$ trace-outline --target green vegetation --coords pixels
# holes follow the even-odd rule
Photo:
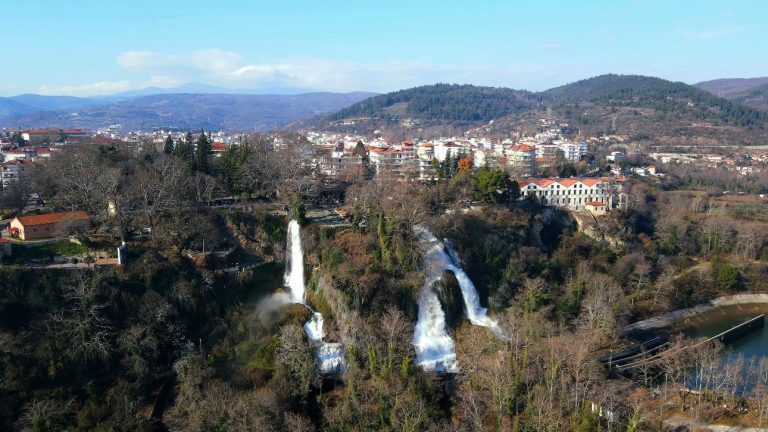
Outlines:
[[[41,259],[51,259],[55,256],[72,256],[86,254],[89,250],[86,246],[67,240],[59,240],[61,241],[50,242],[40,245],[24,245],[20,244],[14,245],[13,256],[16,259],[28,259],[32,260]]]
[[[685,114],[701,120],[716,120],[727,124],[762,127],[768,120],[768,113],[761,112],[753,108],[715,96],[705,91],[680,82],[672,82],[657,78],[634,75],[603,75],[544,91],[542,96],[561,106],[590,103],[618,107],[641,107],[652,108],[659,112],[673,112],[678,115]]]
[[[401,103],[406,105],[403,115],[429,120],[472,121],[487,121],[513,113],[528,110],[534,97],[528,92],[502,88],[481,87],[469,85],[436,84],[408,89],[372,97],[335,113],[331,116],[332,120],[359,117],[397,117],[386,109]]]

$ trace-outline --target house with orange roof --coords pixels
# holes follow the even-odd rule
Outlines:
[[[605,211],[615,208],[626,208],[626,195],[624,191],[624,183],[622,178],[603,177],[599,178],[526,178],[517,181],[520,186],[522,197],[528,197],[536,199],[544,205],[566,208],[572,210],[584,210],[588,204],[593,208],[600,207],[596,203],[604,204]]]
[[[63,235],[68,228],[87,226],[90,221],[89,216],[83,211],[75,211],[71,212],[53,213],[25,216],[18,216],[11,222],[8,228],[12,236],[25,240],[31,240],[53,238]]]

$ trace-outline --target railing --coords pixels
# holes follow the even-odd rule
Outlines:
[[[717,340],[723,343],[729,343],[756,329],[764,326],[765,320],[765,314],[761,314],[757,316],[718,334],[693,345],[677,348],[674,353],[682,351],[686,349],[692,349]],[[659,360],[663,359],[665,355],[672,354],[668,350],[650,357],[621,365],[616,365],[617,362],[609,363],[609,367],[615,366],[617,370],[622,371],[643,365],[652,364]],[[618,362],[622,362],[628,359],[639,357],[645,353],[641,353],[620,359]],[[669,341],[653,349],[657,351],[664,346],[669,345]]]

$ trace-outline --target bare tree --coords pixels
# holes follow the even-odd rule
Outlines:
[[[50,314],[48,321],[48,327],[51,332],[61,336],[66,342],[74,355],[84,361],[93,358],[107,358],[112,351],[111,340],[112,329],[105,315],[106,303],[100,300],[98,286],[85,275],[78,274],[75,280],[70,284],[64,286],[64,298],[67,302],[68,308],[55,311]]]

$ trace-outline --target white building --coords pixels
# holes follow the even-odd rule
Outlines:
[[[567,208],[573,210],[582,210],[587,203],[593,206],[597,203],[603,203],[608,208],[626,208],[626,199],[623,184],[624,178],[568,178],[564,179],[554,178],[531,178],[518,180],[521,190],[521,197],[533,197],[539,200],[543,205]]]
[[[626,155],[622,152],[618,151],[613,151],[608,155],[606,156],[606,160],[612,162],[620,162],[626,159]]]
[[[587,155],[589,150],[589,146],[587,142],[580,142],[576,143],[563,143],[558,145],[559,150],[563,152],[566,160],[570,162],[576,162],[580,161],[583,157]]]
[[[19,179],[20,174],[26,170],[31,164],[31,162],[23,160],[13,160],[0,164],[0,180],[2,187],[6,187]]]
[[[402,146],[398,148],[371,148],[369,154],[370,164],[378,177],[388,177],[400,179],[415,178],[420,176],[419,169],[419,161],[416,156],[416,153],[412,146]]]
[[[518,145],[507,148],[505,152],[506,162],[506,170],[511,176],[518,177],[526,177],[535,175],[536,169],[535,160],[536,156],[536,152],[534,147],[526,145]]]

